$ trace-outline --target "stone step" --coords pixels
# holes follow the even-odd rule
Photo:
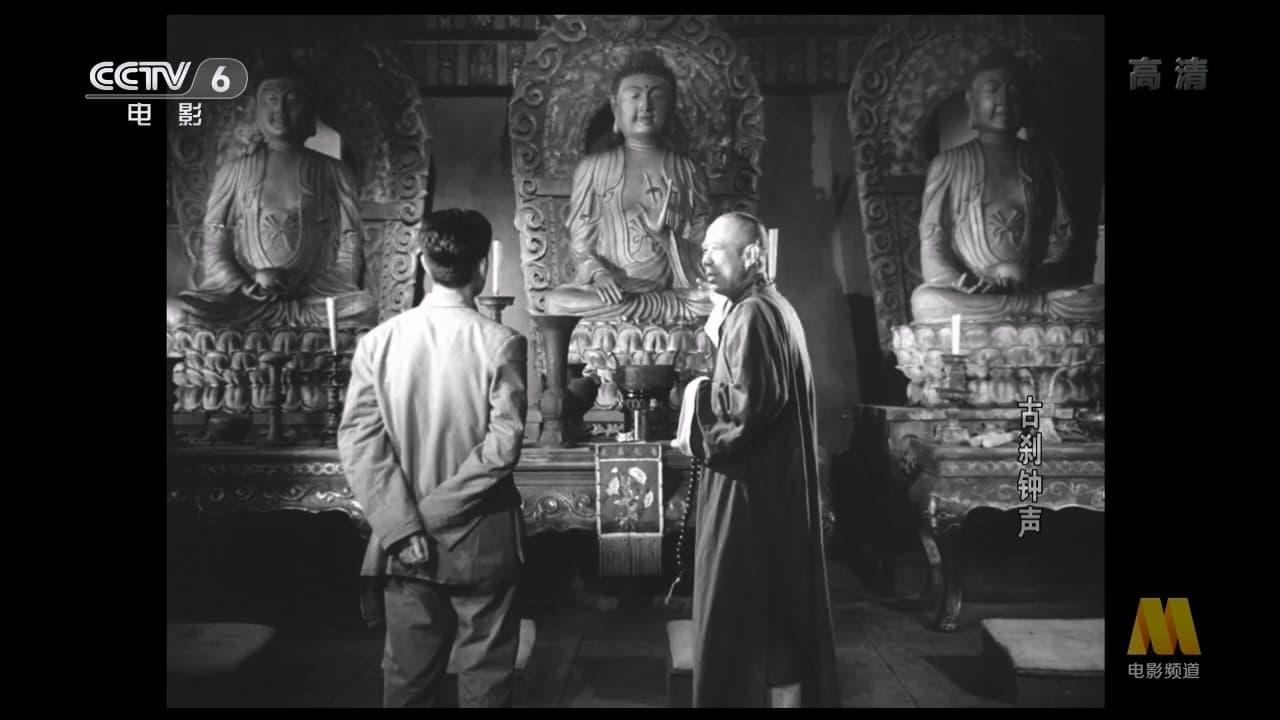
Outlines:
[[[692,701],[693,637],[692,621],[686,619],[668,621],[666,626],[668,638],[667,672],[668,707],[691,707]]]
[[[167,624],[167,674],[188,677],[205,677],[235,673],[252,657],[261,651],[270,641],[276,632],[274,627],[250,623],[186,623],[172,622]]]
[[[210,622],[171,622],[167,624],[166,655],[167,677],[166,699],[167,707],[218,707],[235,706],[243,702],[253,673],[250,667],[255,659],[260,656],[276,634],[275,627],[252,623]]]
[[[984,671],[993,692],[1001,699],[1019,706],[1042,707],[1103,707],[1105,695],[1105,632],[1103,619],[988,619],[982,621]]]
[[[1105,574],[1101,558],[1103,546],[1078,531],[1079,527],[1059,527],[1053,536],[1041,539],[1036,547],[1016,539],[1010,540],[1016,533],[1002,533],[993,543],[969,542],[962,547],[962,580],[966,601],[1014,599],[1035,600],[1068,596],[1101,598]],[[918,594],[926,587],[929,567],[921,546],[917,543],[908,549],[893,553],[881,553],[861,548],[846,562],[865,588],[877,595],[902,596]]]

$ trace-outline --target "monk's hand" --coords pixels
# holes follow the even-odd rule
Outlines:
[[[429,549],[425,536],[420,533],[416,533],[400,543],[400,547],[397,555],[401,563],[412,566],[426,564],[429,558]]]
[[[595,289],[598,297],[604,302],[611,304],[618,304],[622,302],[623,297],[621,289],[616,279],[610,273],[603,273],[595,277],[594,281]]]

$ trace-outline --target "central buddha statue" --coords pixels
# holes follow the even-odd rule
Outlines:
[[[697,282],[702,240],[711,215],[706,175],[691,159],[670,148],[667,139],[676,102],[676,84],[673,72],[654,51],[634,53],[613,78],[611,105],[614,120],[613,131],[623,139],[620,145],[584,157],[573,173],[568,221],[570,251],[576,270],[572,280],[547,292],[547,314],[576,316],[593,320],[623,320],[631,322],[681,323],[707,316],[712,308],[709,292]]]
[[[1060,169],[1047,151],[1016,136],[1022,126],[1024,72],[1013,55],[999,51],[983,59],[972,78],[966,93],[971,128],[977,129],[977,138],[937,155],[928,169],[920,224],[922,285],[915,289],[911,298],[913,320],[925,323],[947,321],[954,313],[974,321],[1027,320],[1101,321],[1105,313],[1104,286],[1073,284],[1067,260],[1072,240],[1072,229]]]
[[[342,326],[376,324],[378,307],[372,295],[361,287],[363,230],[356,193],[349,171],[342,162],[303,146],[316,131],[315,94],[302,71],[290,63],[261,69],[255,86],[257,132],[247,153],[220,166],[211,187],[204,221],[203,282],[169,303],[168,325],[267,326],[327,326],[326,298],[334,297],[337,319]]]

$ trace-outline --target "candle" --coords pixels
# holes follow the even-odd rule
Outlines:
[[[493,258],[492,263],[492,294],[496,297],[499,293],[499,280],[502,252],[502,247],[499,241],[495,240],[492,244],[492,252]]]
[[[952,354],[955,355],[960,354],[961,314],[953,314],[951,326]]]
[[[326,297],[326,307],[329,326],[329,331],[331,348],[334,353],[338,353],[336,326],[336,315],[335,300],[331,297]]]

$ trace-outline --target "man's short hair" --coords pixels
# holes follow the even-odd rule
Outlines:
[[[451,208],[432,213],[427,219],[427,228],[422,235],[421,248],[433,281],[447,287],[456,288],[462,287],[472,280],[481,260],[489,254],[492,237],[492,227],[488,220],[476,210]]]
[[[674,91],[676,87],[676,79],[674,73],[657,52],[647,50],[633,53],[628,58],[614,76],[611,89],[612,95],[616,96],[623,80],[629,77],[640,75],[651,75],[665,79],[671,86]]]

